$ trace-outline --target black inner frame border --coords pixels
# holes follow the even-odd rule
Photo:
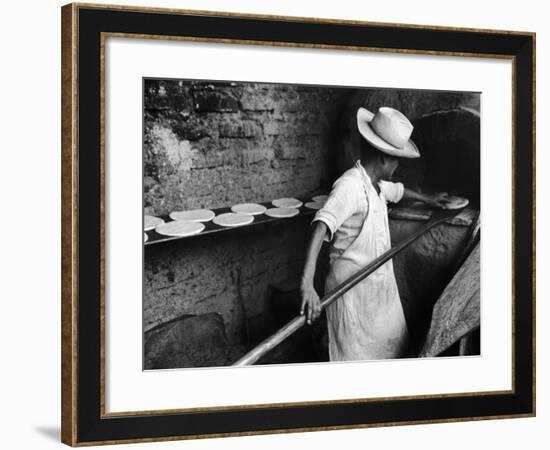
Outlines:
[[[81,5],[77,8],[78,100],[78,277],[77,439],[78,443],[150,439],[157,440],[175,437],[264,433],[277,430],[319,429],[387,424],[530,415],[534,415],[533,276],[533,176],[534,154],[533,129],[533,64],[534,40],[531,34],[512,34],[443,29],[395,27],[390,25],[333,23],[258,17],[215,16],[204,13],[167,14],[149,11],[108,9]],[[515,57],[515,197],[514,296],[515,318],[514,387],[513,394],[431,398],[290,406],[112,417],[102,417],[100,391],[100,191],[100,48],[102,32],[278,42],[301,44],[351,46],[418,51],[455,52],[485,55],[507,55]]]

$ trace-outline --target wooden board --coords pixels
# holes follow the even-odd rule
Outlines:
[[[389,218],[395,220],[402,220],[425,221],[431,219],[433,212],[439,210],[419,202],[408,205],[400,205],[389,208]],[[445,222],[451,225],[462,226],[469,226],[479,217],[479,211],[471,206],[467,206],[455,216]]]
[[[238,230],[242,231],[243,227],[256,227],[284,220],[290,220],[285,218],[275,218],[262,214],[254,217],[254,220],[250,224],[239,227],[226,227],[218,225],[213,221],[205,222],[205,229],[197,235],[185,237],[177,236],[166,236],[158,234],[153,230],[147,232],[148,236],[148,240],[145,244],[146,247],[157,244],[184,239],[193,239],[214,233],[231,233]],[[421,204],[425,206],[408,207],[404,207],[400,205],[392,208],[389,213],[391,219],[415,220],[421,222],[429,220],[434,212],[433,208],[430,209],[427,205]],[[470,226],[474,217],[477,217],[478,211],[468,206],[456,216],[449,219],[446,223],[457,226]],[[315,214],[316,210],[303,205],[299,210],[299,214],[294,217],[298,218],[302,216],[311,216]],[[229,207],[213,209],[215,215],[223,214],[231,211]],[[297,198],[305,202],[310,196],[301,196]],[[160,217],[168,222],[171,219],[167,216]],[[262,203],[267,208],[271,207],[271,203]],[[320,208],[323,203],[316,203]]]
[[[250,227],[256,228],[268,224],[290,220],[304,216],[311,216],[316,212],[303,206],[299,210],[299,214],[290,219],[286,218],[278,218],[270,217],[264,214],[250,217],[254,220],[249,224],[237,227],[227,227],[216,224],[214,220],[208,222],[204,222],[205,228],[202,232],[196,235],[187,237],[160,235],[153,230],[147,232],[148,236],[148,240],[145,244],[146,247],[156,244],[185,239],[195,239],[207,235],[223,233],[243,232],[243,228]],[[227,207],[212,210],[216,216],[227,213],[232,211]],[[271,206],[271,202],[262,204],[267,208]],[[161,217],[169,222],[170,218],[167,216]]]

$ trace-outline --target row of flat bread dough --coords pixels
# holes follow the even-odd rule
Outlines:
[[[154,229],[157,233],[169,236],[188,236],[200,233],[204,230],[205,226],[202,222],[195,222],[187,220],[175,220],[165,223],[163,219],[154,216],[146,215],[144,218],[144,230],[149,231]],[[148,236],[144,232],[144,242],[148,241]],[[170,217],[173,218],[171,213]]]
[[[165,223],[163,219],[148,215],[144,216],[144,230],[149,231],[154,229],[157,233],[169,236],[189,236],[197,234],[203,231],[205,227],[204,222],[212,220],[215,224],[226,227],[236,227],[252,223],[255,215],[265,214],[275,218],[288,218],[299,214],[298,208],[303,205],[302,201],[292,198],[281,198],[273,201],[274,208],[267,208],[262,205],[254,203],[244,203],[232,206],[230,213],[223,213],[217,216],[213,211],[206,209],[201,209],[185,211],[176,211],[169,214],[172,222]],[[319,209],[326,200],[326,196],[318,196],[313,198],[311,202],[306,203],[306,207],[313,209]],[[144,232],[144,242],[148,241],[148,236]]]

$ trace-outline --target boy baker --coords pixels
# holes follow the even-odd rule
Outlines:
[[[410,138],[413,128],[409,120],[397,110],[384,106],[374,114],[364,108],[359,108],[357,112],[357,125],[361,136],[360,159],[335,182],[324,206],[316,214],[313,220],[313,231],[306,258],[301,284],[301,314],[306,313],[308,324],[316,320],[320,313],[320,299],[313,286],[316,263],[323,241],[331,242],[330,255],[330,267],[325,284],[326,292],[333,289],[391,247],[386,202],[396,203],[403,199],[419,200],[437,207],[445,208],[446,193],[427,195],[420,194],[406,188],[402,184],[388,181],[398,166],[400,158],[416,158],[420,156],[419,150]],[[389,261],[326,308],[329,343],[329,355],[331,361],[397,358],[405,356],[409,342],[407,327],[391,262]]]

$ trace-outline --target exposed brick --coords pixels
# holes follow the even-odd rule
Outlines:
[[[273,155],[270,149],[254,148],[250,148],[243,151],[242,156],[242,160],[245,165],[255,164],[261,161],[267,161],[272,159]]]
[[[255,112],[271,111],[275,110],[277,106],[277,92],[278,90],[271,87],[251,85],[246,86],[240,99],[241,103],[242,109],[246,111],[257,111]]]
[[[220,90],[212,91],[201,90],[199,91],[194,91],[193,95],[194,101],[194,107],[197,112],[236,112],[239,108],[239,103],[232,93]]]
[[[243,155],[239,153],[233,152],[206,151],[200,155],[202,156],[193,160],[193,169],[210,169],[223,166],[228,166],[235,167],[243,165]]]
[[[229,121],[224,123],[220,124],[219,130],[219,134],[220,138],[240,138],[261,137],[262,133],[262,127],[258,122],[250,120],[243,120],[236,117]]]
[[[273,143],[274,147],[275,155],[278,159],[283,160],[304,159],[319,151],[319,147],[314,139],[305,139],[298,136],[286,137],[277,136]]]
[[[177,112],[175,106],[146,117],[145,126],[145,171],[151,180],[157,180],[159,187],[154,190],[150,182],[145,191],[145,205],[151,213],[164,214],[177,207],[193,207],[199,204],[211,207],[223,206],[245,199],[249,201],[268,201],[277,196],[297,195],[296,188],[304,192],[318,189],[320,185],[306,185],[326,178],[321,156],[332,153],[332,137],[339,122],[333,119],[338,115],[339,107],[349,94],[343,89],[329,89],[328,93],[310,89],[299,89],[286,85],[275,86],[262,84],[241,85],[233,83],[217,84],[197,82],[189,83],[163,80],[164,92],[182,96],[192,91],[198,97],[204,98],[204,109],[228,109],[233,112],[223,113],[209,111]],[[157,140],[155,126],[171,129],[174,136],[181,141],[191,143],[187,158],[174,165],[174,151],[165,151],[160,143],[165,142],[164,147],[169,149],[184,148],[171,138],[170,142]],[[157,96],[160,89],[158,81],[144,94]],[[314,103],[315,98],[318,104],[315,111],[307,107],[307,102]],[[306,100],[303,109],[295,108],[303,96]],[[179,171],[180,163],[191,172]],[[250,171],[258,171],[258,175],[253,175]],[[291,108],[288,102],[295,102]],[[165,95],[167,102],[171,96]],[[300,177],[300,182],[292,181]]]
[[[209,137],[213,134],[209,122],[202,120],[195,119],[187,120],[183,120],[180,118],[179,120],[175,119],[170,120],[170,125],[174,133],[182,140],[197,141]]]
[[[179,83],[170,81],[156,80],[145,80],[144,85],[145,96],[144,97],[144,106],[145,110],[162,110],[171,113],[189,112],[193,110],[193,103],[191,93],[191,87],[187,84]]]

